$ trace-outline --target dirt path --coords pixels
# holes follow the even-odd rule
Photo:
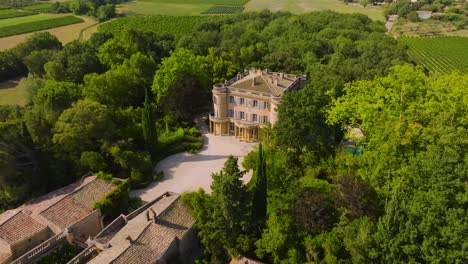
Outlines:
[[[239,158],[240,165],[244,156],[251,151],[256,144],[254,143],[243,143],[230,136],[216,136],[207,133],[207,127],[205,123],[201,121],[198,123],[201,128],[204,139],[204,146],[200,152],[194,155],[186,153],[181,153],[170,156],[158,163],[155,170],[164,172],[164,180],[160,182],[150,184],[147,188],[133,191],[132,194],[141,198],[146,201],[152,200],[168,191],[179,193],[186,191],[195,191],[202,187],[205,191],[210,192],[210,185],[212,181],[211,174],[221,170],[228,156],[232,155]],[[242,178],[247,183],[251,177],[251,171]]]

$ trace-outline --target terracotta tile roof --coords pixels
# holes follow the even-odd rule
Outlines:
[[[296,80],[297,76],[295,75],[275,73],[270,72],[268,73],[261,71],[250,71],[248,75],[245,76],[241,79],[229,85],[231,87],[246,90],[254,91],[263,93],[272,94],[275,96],[281,96],[288,87]],[[255,85],[253,85],[253,78],[255,78]]]
[[[47,226],[37,221],[27,214],[22,211],[18,211],[15,215],[11,217],[0,225],[0,238],[7,242],[8,244],[12,245],[35,234],[40,232],[48,228]]]
[[[63,229],[73,224],[93,211],[92,206],[114,188],[115,186],[103,180],[96,178],[80,189],[59,201],[39,214],[42,216]]]
[[[181,199],[177,199],[173,204],[164,211],[161,215],[157,217],[156,223],[151,223],[147,226],[136,240],[132,242],[130,246],[119,256],[111,263],[127,263],[131,264],[154,263],[162,257],[176,238],[182,239],[185,235],[193,226],[195,222],[189,212],[187,207],[183,205]]]
[[[23,209],[27,211],[32,215],[36,215],[48,208],[62,199],[73,192],[86,185],[93,181],[97,176],[89,176],[81,179],[73,183],[44,195],[30,201],[19,207],[18,209]]]
[[[11,257],[11,252],[8,252],[0,251],[0,263],[2,263],[6,262],[7,259]]]

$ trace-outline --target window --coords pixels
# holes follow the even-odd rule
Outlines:
[[[241,111],[240,114],[240,118],[241,120],[245,120],[245,113]]]
[[[268,123],[269,121],[268,120],[268,116],[263,116],[263,123]]]
[[[252,114],[251,119],[252,122],[258,122],[257,118],[257,114]]]
[[[216,99],[215,95],[214,97],[213,95],[213,103],[216,104],[217,104]]]
[[[266,102],[264,102],[263,107],[263,109],[267,109],[268,107],[268,103]]]
[[[235,103],[235,97],[233,96],[229,96],[229,103]]]
[[[240,105],[244,105],[245,103],[245,98],[240,98]]]
[[[258,107],[258,101],[257,100],[253,100],[253,107]]]
[[[234,133],[235,128],[234,123],[230,123],[230,132],[233,133]]]
[[[232,109],[228,109],[228,111],[227,116],[230,117],[234,117],[234,110]]]

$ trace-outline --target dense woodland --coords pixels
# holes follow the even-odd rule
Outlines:
[[[65,185],[89,171],[103,171],[129,180],[137,188],[152,180],[151,166],[162,156],[185,149],[197,151],[199,133],[190,123],[195,116],[209,111],[211,85],[229,78],[248,66],[307,75],[308,82],[300,91],[286,94],[279,110],[279,123],[262,131],[262,144],[245,158],[244,168],[254,170],[253,179],[246,187],[239,178],[244,174],[233,157],[229,158],[221,172],[214,174],[211,195],[202,191],[186,194],[184,198],[196,220],[200,238],[205,250],[199,263],[221,263],[233,256],[243,255],[272,263],[409,263],[423,262],[461,263],[468,258],[465,239],[468,229],[466,178],[468,174],[467,158],[468,76],[458,74],[429,76],[426,70],[409,64],[405,48],[385,34],[383,23],[373,21],[364,15],[317,12],[301,15],[265,12],[214,18],[201,24],[193,33],[178,37],[138,31],[126,31],[116,35],[98,32],[87,42],[73,42],[64,46],[50,35],[41,32],[12,50],[0,53],[0,79],[29,74],[24,80],[31,95],[31,103],[24,108],[2,107],[0,113],[0,203],[3,210],[18,205],[30,196]],[[353,138],[359,151],[350,154],[341,144],[349,135],[349,127],[362,129],[363,137]]]

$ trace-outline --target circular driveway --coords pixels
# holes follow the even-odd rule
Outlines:
[[[201,188],[210,193],[210,187],[212,180],[211,174],[221,170],[229,155],[239,158],[239,165],[242,171],[241,163],[244,157],[252,150],[256,143],[244,143],[239,141],[232,136],[216,136],[209,134],[206,124],[202,121],[197,121],[202,133],[204,142],[202,150],[198,154],[180,153],[169,156],[158,163],[156,167],[156,171],[164,171],[164,179],[159,182],[154,182],[145,188],[132,191],[132,196],[138,196],[145,201],[150,201],[154,199],[168,191],[172,192],[181,193],[188,191],[195,191]],[[243,178],[244,182],[248,182],[251,177],[251,172],[247,172]]]

